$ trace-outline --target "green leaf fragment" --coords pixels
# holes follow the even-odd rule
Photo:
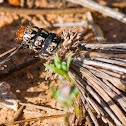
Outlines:
[[[48,65],[49,64],[44,64],[45,67],[49,69],[54,71],[54,67],[56,67],[52,64]]]
[[[50,87],[52,94],[52,95],[56,100],[57,98],[56,99],[57,95],[56,97],[56,91],[55,91],[53,86]]]
[[[67,71],[67,63],[66,62],[62,62],[62,69],[65,71]]]
[[[57,56],[54,56],[54,61],[57,68],[61,69],[62,67],[61,66],[61,62]]]
[[[58,57],[54,55],[54,61],[57,62],[61,62]]]
[[[80,111],[79,108],[79,107],[76,103],[75,108],[75,112],[76,116],[78,116]]]
[[[67,71],[69,71],[69,67],[72,57],[72,52],[68,58],[67,63]]]
[[[73,98],[71,97],[76,97],[79,93],[79,91],[76,87],[72,87],[70,97]]]

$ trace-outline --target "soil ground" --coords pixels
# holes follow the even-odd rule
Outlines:
[[[48,80],[50,79],[45,80],[45,78],[47,74],[43,65],[43,61],[34,64],[28,67],[17,72],[13,73],[8,76],[6,76],[2,79],[0,81],[5,81],[11,86],[11,90],[17,97],[21,102],[28,103],[50,107],[50,108],[63,109],[62,105],[59,103],[53,98],[52,99],[51,93],[49,88],[52,84],[53,85],[57,86],[60,82],[57,80]],[[0,12],[0,26],[1,24],[0,31],[0,53],[2,53],[10,49],[19,45],[19,41],[17,39],[16,32],[20,29],[20,25],[24,25],[28,24],[29,20],[28,22],[25,18],[20,17],[19,15]],[[105,42],[110,42],[117,43],[126,42],[126,24],[124,24],[116,20],[96,12],[93,15],[95,24],[97,24],[101,29],[103,33],[105,40]],[[63,15],[44,15],[44,17],[47,21],[51,23],[62,22],[78,22],[83,20],[87,20],[85,14],[71,14],[65,15],[61,14]],[[6,66],[4,70],[5,71],[22,63],[26,62],[32,58],[34,54],[34,52],[28,49],[24,49],[24,50],[19,51],[10,61],[5,64]],[[60,118],[46,119],[48,120],[33,122],[35,121],[28,122],[21,124],[17,124],[16,126],[20,125],[27,126],[64,126],[64,119],[65,118],[61,117]],[[42,117],[50,115],[55,115],[58,113],[49,112],[51,113],[45,112],[47,111],[41,110],[42,111],[32,108],[34,107],[27,107],[24,112],[18,119],[19,120],[34,118]],[[14,111],[11,109],[0,109],[0,124],[9,122],[13,119],[14,115]],[[81,32],[87,29],[87,33],[84,37],[86,42],[87,41],[89,42],[93,42],[97,41],[94,33],[90,27],[80,26],[82,27],[76,27],[77,31]],[[68,29],[72,29],[73,27],[50,28],[44,25],[43,25],[45,29],[51,32],[54,32],[62,36],[62,31]],[[112,3],[118,2],[122,2],[125,0],[104,0],[98,0],[96,1],[102,3],[100,4],[105,4],[112,7]],[[54,4],[47,4],[46,0],[44,0],[43,6],[45,7],[49,7]],[[126,14],[126,8],[118,8],[119,11]],[[32,16],[32,18],[37,18],[34,16]],[[62,6],[62,4],[59,5]]]

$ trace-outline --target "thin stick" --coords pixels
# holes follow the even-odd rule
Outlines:
[[[0,66],[4,64],[5,62],[9,61],[11,57],[15,55],[22,46],[22,45],[18,47],[14,50],[16,51],[14,51],[6,58],[2,61],[0,62]]]
[[[118,3],[114,3],[112,4],[113,6],[122,8],[126,7],[126,2],[120,2]]]
[[[112,90],[110,89],[112,88],[110,88],[105,84],[101,81],[99,86],[100,86],[105,90],[108,95],[120,104],[120,107],[121,105],[124,110],[125,111],[126,111],[126,107],[125,103],[126,101],[124,97],[123,99],[123,95],[122,97],[121,92],[118,94],[117,94]],[[115,80],[115,84],[117,80],[117,84],[118,83],[118,79],[116,78],[114,78],[104,73],[93,67],[89,66],[84,66],[90,70],[88,71],[91,71],[94,75],[99,77],[110,81],[111,83],[111,80]]]
[[[91,14],[91,12],[87,12],[86,15],[89,22],[89,24],[91,24],[94,32],[96,36],[98,41],[100,42],[98,43],[103,43],[104,41],[103,42],[102,38],[99,33],[94,23],[93,18]]]
[[[120,12],[118,12],[106,6],[101,5],[91,0],[66,0],[69,1],[73,3],[79,4],[80,5],[91,9],[99,12],[111,17],[120,21],[124,23],[126,23],[126,15]]]
[[[96,52],[90,51],[83,51],[85,50],[81,51],[77,54],[80,56],[84,56],[82,57],[86,56],[92,58],[99,57],[110,58],[114,58],[112,57],[117,58],[123,58],[123,60],[126,56],[125,52],[123,55],[120,51],[120,53],[112,53],[114,52],[110,53],[105,52],[107,53]]]
[[[40,109],[47,111],[52,112],[65,113],[63,110],[59,110],[54,108],[50,108],[45,106],[40,106],[32,104],[26,103],[18,103],[24,106],[30,106],[35,108]]]
[[[14,118],[10,121],[12,122],[16,121],[18,119],[22,112],[24,108],[24,106],[21,106],[16,112],[14,115]]]
[[[12,52],[17,48],[15,47],[11,49],[1,54],[0,53],[0,58]]]
[[[81,43],[81,46],[84,48],[94,50],[114,50],[112,49],[122,50],[122,52],[125,48],[126,50],[126,43],[117,43],[111,44],[113,43],[108,44],[106,43],[102,44],[96,43]]]
[[[71,22],[63,23],[59,23],[53,24],[53,27],[69,27],[82,26],[86,26],[90,23],[86,21],[82,21],[80,22]]]
[[[42,120],[40,121],[47,119],[59,118],[64,117],[67,115],[65,114],[61,114],[59,115],[54,115],[42,117],[30,119],[23,120],[17,121],[10,123],[6,123],[6,125],[13,125],[21,123],[29,122],[33,121],[37,121]],[[68,113],[68,116],[70,116],[74,113]]]
[[[85,107],[89,114],[95,125],[96,126],[100,126],[97,120],[91,110],[88,104],[86,102]]]
[[[0,7],[0,12],[14,13],[19,14],[33,15],[40,14],[42,15],[47,14],[64,14],[79,13],[84,13],[91,10],[88,9],[86,8],[75,8],[61,9],[32,9],[18,8],[14,8],[10,7],[12,8],[4,7]]]

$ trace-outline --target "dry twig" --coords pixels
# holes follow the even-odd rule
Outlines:
[[[91,9],[99,12],[106,15],[118,20],[124,23],[126,23],[126,15],[120,12],[118,12],[106,6],[101,5],[91,0],[66,0],[80,5]]]
[[[30,106],[35,108],[44,110],[48,112],[56,112],[61,114],[66,113],[62,110],[59,110],[54,108],[50,108],[45,106],[40,106],[32,104],[26,103],[18,103],[24,106]]]
[[[22,46],[22,45],[18,47],[17,47],[9,56],[0,62],[0,66],[4,64],[5,62],[9,61],[11,57],[15,55]],[[13,49],[12,48],[12,50],[13,50]]]
[[[0,53],[0,58],[12,52],[17,48],[15,47],[11,49],[1,54]]]
[[[113,6],[122,8],[126,7],[126,2],[120,2],[118,3],[114,3],[112,4]]]
[[[24,108],[24,106],[21,106],[16,112],[14,115],[14,118],[10,121],[12,122],[16,121],[16,119],[17,121],[22,112]]]
[[[79,13],[84,13],[90,10],[86,8],[75,8],[61,9],[32,9],[18,8],[11,8],[13,7],[9,8],[5,7],[0,7],[0,12],[14,13],[19,14],[31,15],[42,14],[40,15],[49,14],[64,14]]]
[[[42,117],[30,119],[23,120],[17,121],[10,123],[6,123],[6,125],[13,125],[21,123],[29,122],[33,121],[37,121],[42,120],[40,121],[47,119],[59,118],[64,117],[67,115],[65,114],[61,114],[59,115],[54,115]],[[68,113],[68,116],[70,116],[74,113]]]
[[[94,33],[96,34],[97,40],[100,42],[98,43],[103,43],[102,37],[100,36],[99,32],[96,27],[94,23],[93,18],[91,14],[91,12],[87,12],[87,14],[86,12],[87,18],[89,22],[90,25],[91,23]]]
[[[80,22],[71,22],[63,23],[59,23],[53,24],[53,27],[71,27],[82,26],[86,26],[90,23],[86,21],[82,21]]]
[[[95,43],[90,43],[92,42],[88,43],[85,43],[81,44],[82,46],[86,48],[97,49],[108,49],[109,50],[115,48],[117,48],[124,49],[122,48],[126,49],[126,43],[121,43],[117,42],[119,43],[113,43],[115,44],[111,43],[108,42],[103,44]],[[107,44],[108,43],[110,44]]]

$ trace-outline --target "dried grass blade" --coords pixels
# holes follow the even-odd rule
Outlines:
[[[88,69],[89,70],[96,76],[103,79],[106,79],[112,83],[114,87],[115,86],[117,88],[125,91],[126,90],[126,86],[124,85],[126,82],[125,81],[115,77],[109,75],[105,73],[94,67],[86,65],[83,65],[83,67]]]
[[[88,83],[92,86],[97,93],[103,98],[112,110],[120,120],[123,124],[126,124],[126,118],[124,114],[120,109],[114,102],[108,94],[104,91],[100,85],[101,85],[101,81],[94,75],[90,72],[84,68],[80,68],[80,72],[82,73],[82,76],[86,78]]]
[[[104,100],[95,92],[89,84],[80,77],[81,75],[79,77],[79,72],[78,67],[74,66],[71,67],[74,69],[70,69],[70,73],[69,73],[71,77],[76,83],[78,85],[82,88],[85,88],[96,101],[97,102],[102,106],[102,107],[108,114],[113,120],[116,124],[121,125],[121,122],[119,120],[112,111]]]
[[[106,63],[98,61],[88,59],[84,59],[83,62],[83,64],[89,65],[97,67],[106,69],[119,72],[122,73],[126,73],[126,68],[121,67],[116,65]]]
[[[84,105],[88,113],[95,125],[95,126],[99,126],[99,124],[97,120],[91,110],[89,106],[89,104],[85,95],[84,90],[80,87],[78,86],[80,93],[81,98]]]
[[[126,67],[126,62],[122,61],[119,61],[115,59],[111,59],[99,58],[94,58],[94,60],[95,60],[108,63],[117,65],[121,66]]]

